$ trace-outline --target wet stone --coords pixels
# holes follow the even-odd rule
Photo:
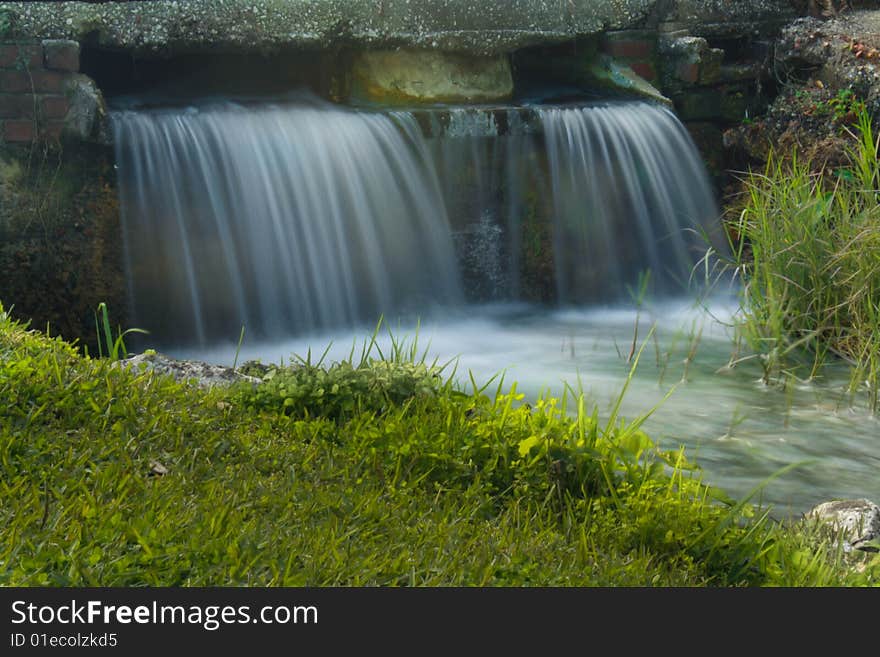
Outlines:
[[[820,523],[826,526],[840,538],[845,541],[844,550],[859,549],[876,552],[878,548],[870,543],[880,540],[880,506],[866,499],[856,499],[825,502],[816,506],[806,514],[806,518]]]

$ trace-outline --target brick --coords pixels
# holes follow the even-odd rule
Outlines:
[[[37,44],[35,45],[23,45],[19,46],[19,61],[25,65],[28,70],[41,69],[43,66],[43,51],[41,46]]]
[[[630,64],[631,71],[648,81],[654,81],[657,77],[655,69],[652,63],[648,62],[635,62]]]
[[[63,85],[65,76],[59,72],[42,70],[31,71],[31,75],[33,82],[33,89],[35,93],[40,93],[59,94],[63,92]]]
[[[602,50],[606,53],[614,57],[638,59],[644,59],[652,57],[654,53],[654,44],[651,40],[638,39],[640,40],[626,39],[615,39],[613,40],[606,40],[603,44]]]
[[[59,141],[65,125],[64,121],[47,121],[41,128],[39,137],[44,140]]]
[[[39,69],[31,71],[7,70],[0,70],[0,93],[40,93],[59,94],[63,92],[64,75],[58,72]]]
[[[69,100],[63,96],[44,96],[41,100],[42,117],[46,119],[62,119],[66,116],[70,106]]]
[[[13,93],[15,94],[0,94],[0,119],[33,119],[35,112],[35,106],[34,97],[28,94]]]
[[[30,78],[26,71],[8,70],[0,70],[0,92],[11,93],[21,93],[30,92],[31,88]]]
[[[80,62],[80,47],[78,42],[67,40],[46,40],[42,42],[44,57],[44,64],[47,69],[69,72],[75,72],[79,70]]]
[[[30,142],[34,140],[35,136],[35,125],[33,121],[15,120],[6,120],[2,126],[2,135],[4,140],[8,142]]]
[[[0,45],[0,68],[10,68],[14,66],[18,58],[19,49],[17,45],[13,45]]]

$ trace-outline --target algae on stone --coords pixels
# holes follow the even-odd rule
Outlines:
[[[505,56],[490,56],[476,57],[436,51],[416,50],[383,51],[364,51],[355,56],[352,77],[352,94],[355,99],[391,104],[408,103],[463,102],[491,102],[509,99],[513,92],[513,82],[509,59]]]

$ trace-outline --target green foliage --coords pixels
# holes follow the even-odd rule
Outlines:
[[[866,105],[851,89],[840,89],[833,98],[827,101],[827,112],[831,114],[836,122],[844,122],[848,117],[862,115],[866,112]],[[821,111],[826,108],[820,108]]]
[[[866,104],[851,89],[838,89],[833,96],[822,88],[818,87],[806,89],[802,88],[795,91],[792,97],[796,104],[796,110],[812,116],[828,118],[841,125],[844,130],[846,125],[855,122],[858,116],[866,112]]]
[[[253,388],[204,391],[148,371],[131,371],[112,361],[80,356],[72,346],[16,325],[0,311],[0,541],[0,585],[188,586],[199,585],[656,585],[871,584],[877,571],[851,572],[833,553],[784,530],[746,502],[734,504],[703,483],[681,453],[660,451],[640,429],[643,418],[627,423],[614,416],[602,422],[578,394],[526,404],[515,386],[489,394],[486,386],[467,393],[455,389],[399,343],[385,359],[359,358],[324,368],[306,358]],[[310,394],[281,394],[282,380],[307,388]],[[384,381],[370,388],[371,376]]]
[[[747,182],[748,202],[739,219],[733,223],[732,267],[744,280],[741,317],[737,328],[763,363],[765,381],[783,380],[790,375],[810,378],[816,376],[829,356],[841,357],[854,365],[852,389],[868,388],[871,405],[876,411],[880,384],[880,201],[880,166],[877,159],[878,144],[867,112],[860,112],[854,133],[850,167],[832,174],[813,172],[809,163],[793,159],[789,165],[772,158],[763,174],[751,174]]]

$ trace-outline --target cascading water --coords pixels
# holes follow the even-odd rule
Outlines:
[[[687,229],[717,222],[717,214],[701,162],[683,127],[669,110],[645,103],[620,103],[585,107],[485,109],[456,107],[429,116],[428,139],[413,112],[357,112],[310,100],[296,104],[247,107],[230,103],[199,108],[117,112],[114,121],[133,322],[150,330],[153,342],[201,343],[235,338],[243,324],[252,336],[277,337],[355,325],[405,311],[419,313],[468,301],[516,300],[523,286],[524,260],[543,261],[538,277],[555,278],[556,298],[565,303],[617,299],[645,268],[651,270],[660,290],[686,278],[695,260],[685,235]],[[536,242],[536,228],[553,237],[545,243]]]
[[[410,119],[317,106],[248,108],[227,104],[203,109],[121,112],[114,117],[127,263],[134,320],[151,331],[154,341],[206,341],[235,337],[244,324],[253,336],[276,336],[351,325],[392,311],[458,303],[460,284],[443,199],[415,122]]]
[[[658,292],[679,292],[684,289],[695,261],[707,246],[702,231],[709,235],[717,223],[718,212],[701,158],[686,131],[671,111],[654,105],[639,103],[620,106],[611,105],[562,109],[543,109],[538,112],[544,128],[554,208],[554,252],[557,290],[560,301],[564,303],[620,297],[626,285],[634,286],[639,274],[649,270]]]
[[[524,283],[529,258],[542,264],[536,278],[549,278],[555,299],[564,304],[618,301],[637,285],[640,276],[649,270],[654,293],[676,294],[685,289],[693,267],[709,245],[720,248],[718,213],[703,163],[688,134],[671,110],[651,104],[618,102],[578,107],[512,108],[507,111],[455,108],[448,111],[445,125],[435,119],[430,122],[431,148],[460,245],[458,250],[465,275],[483,271],[483,277],[468,285],[467,293],[492,289],[476,296],[478,300],[517,300],[527,294],[536,282]],[[487,242],[502,226],[506,232],[501,244]],[[553,235],[546,245],[541,243],[540,234]],[[503,261],[508,265],[502,273],[495,264]]]

